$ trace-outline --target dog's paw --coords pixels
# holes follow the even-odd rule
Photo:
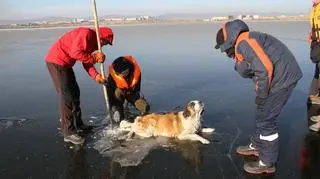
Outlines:
[[[131,128],[132,123],[128,122],[130,121],[122,120],[119,125],[119,128],[122,129]]]
[[[204,140],[201,140],[202,144],[210,144],[210,141],[206,139],[202,139]]]
[[[202,128],[201,132],[202,130],[202,133],[211,133],[215,131],[215,129],[213,128]]]

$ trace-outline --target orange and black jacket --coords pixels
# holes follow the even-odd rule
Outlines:
[[[126,59],[133,64],[133,69],[131,69],[132,73],[131,73],[128,81],[123,78],[119,75],[117,74],[113,68],[115,60],[109,67],[109,71],[108,80],[107,90],[109,101],[112,106],[112,101],[116,101],[115,96],[115,91],[118,87],[123,93],[123,97],[125,97],[130,103],[134,104],[136,100],[140,99],[140,94],[141,78],[141,74],[139,66],[135,60],[132,56],[125,56]],[[118,58],[122,58],[124,57],[120,57]]]
[[[294,56],[291,52],[281,41],[270,35],[258,32],[250,31],[247,25],[242,20],[237,20],[226,23],[224,26],[223,30],[225,37],[225,42],[223,45],[221,50],[225,50],[235,46],[235,61],[236,59],[235,67],[236,71],[244,78],[252,78],[256,85],[256,90],[257,96],[263,98],[267,97],[270,93],[274,93],[286,88],[298,82],[302,77],[302,72]]]

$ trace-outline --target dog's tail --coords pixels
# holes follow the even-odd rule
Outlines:
[[[120,123],[119,127],[121,128],[119,129],[131,129],[133,123],[129,122],[125,120],[122,120]]]

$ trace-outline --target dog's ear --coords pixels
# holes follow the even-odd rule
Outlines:
[[[192,102],[188,104],[193,110],[196,104],[195,103],[195,102]]]
[[[184,119],[185,118],[187,118],[191,116],[191,113],[188,106],[187,106],[183,112]]]

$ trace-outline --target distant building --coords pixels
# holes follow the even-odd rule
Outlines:
[[[132,18],[125,18],[126,21],[137,21],[139,19],[135,18],[131,17]]]
[[[74,23],[82,23],[86,21],[83,19],[75,18],[71,21]]]
[[[247,16],[243,15],[238,15],[236,19],[240,19],[241,20],[245,18]]]
[[[96,20],[92,19],[85,22],[95,23],[95,21]],[[102,22],[104,20],[99,19],[99,22]]]
[[[244,20],[252,20],[253,18],[253,16],[251,15],[245,15],[246,16],[242,19]]]
[[[47,24],[49,23],[47,21],[37,21],[32,23],[40,25]]]
[[[262,17],[261,18],[261,19],[266,20],[275,20],[277,18],[274,16],[264,16]]]
[[[37,22],[34,22],[34,24],[39,24],[37,25],[43,24],[39,21],[35,21]]]
[[[123,18],[105,18],[104,21],[123,21],[125,19]]]
[[[152,17],[148,16],[141,16],[135,19],[139,21],[144,21],[154,19]]]
[[[225,21],[229,19],[228,16],[219,16],[217,17],[213,17],[212,16],[211,21]]]
[[[53,21],[51,22],[47,23],[49,24],[69,24],[72,22],[70,21]]]
[[[253,15],[253,19],[258,20],[256,19],[260,19],[260,16],[258,15]]]

